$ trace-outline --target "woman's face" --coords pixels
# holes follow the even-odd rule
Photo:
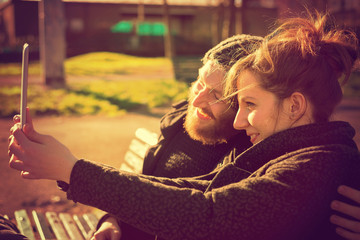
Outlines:
[[[291,127],[292,121],[290,121],[288,114],[285,114],[276,95],[260,87],[257,77],[250,70],[245,70],[240,75],[237,81],[237,88],[239,92],[237,96],[239,105],[239,108],[233,124],[234,128],[240,130],[246,130],[247,135],[251,137],[251,142],[255,144],[275,133]]]

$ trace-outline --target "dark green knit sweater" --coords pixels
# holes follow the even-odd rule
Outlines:
[[[274,134],[238,156],[233,163],[227,164],[216,172],[199,178],[166,179],[120,172],[113,168],[80,159],[75,165],[71,174],[70,187],[67,193],[69,199],[96,207],[115,215],[124,221],[138,228],[166,239],[279,239],[334,239],[338,238],[328,220],[331,213],[330,202],[337,197],[336,190],[339,184],[360,183],[360,155],[353,140],[354,130],[349,124],[340,122],[305,125]]]

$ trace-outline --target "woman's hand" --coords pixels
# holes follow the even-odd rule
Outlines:
[[[120,240],[121,236],[121,231],[120,227],[117,222],[117,220],[113,217],[109,217],[102,223],[100,227],[93,235],[91,239],[92,240]]]
[[[8,153],[10,157],[9,163],[10,167],[20,171],[23,178],[30,179],[44,179],[61,180],[69,183],[72,168],[77,160],[68,149],[54,138],[50,136],[39,134],[34,130],[32,120],[27,108],[27,121],[22,130],[20,125],[18,116],[14,116],[14,125],[10,131]]]
[[[360,206],[354,206],[335,200],[331,204],[332,209],[347,215],[353,217],[359,221],[350,220],[336,215],[331,215],[330,221],[334,224],[340,226],[336,228],[336,232],[341,236],[347,239],[352,240],[360,240]],[[360,204],[360,191],[343,185],[338,188],[338,192],[342,195]]]

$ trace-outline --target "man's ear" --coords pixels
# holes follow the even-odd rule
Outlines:
[[[287,111],[288,111],[290,115],[289,114],[290,119],[295,120],[297,120],[301,118],[306,113],[307,107],[307,101],[305,97],[302,93],[298,92],[294,92],[288,99],[288,107]]]

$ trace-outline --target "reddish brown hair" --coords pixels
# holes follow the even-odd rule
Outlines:
[[[273,33],[266,37],[259,49],[253,54],[235,64],[229,75],[230,85],[233,90],[239,74],[246,69],[252,71],[257,75],[261,85],[264,89],[272,92],[278,96],[280,100],[288,97],[294,92],[301,92],[311,103],[313,107],[313,117],[316,122],[328,120],[335,107],[342,100],[342,94],[341,85],[345,84],[349,77],[358,54],[358,41],[355,34],[350,31],[342,29],[338,29],[333,25],[329,25],[329,16],[316,13],[314,17],[304,18],[293,18],[285,20]],[[235,91],[227,89],[227,94]]]

